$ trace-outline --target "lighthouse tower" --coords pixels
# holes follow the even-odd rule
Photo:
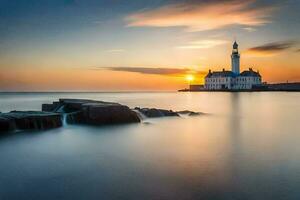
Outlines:
[[[238,51],[238,45],[236,41],[235,41],[233,45],[233,48],[231,56],[232,72],[233,72],[238,75],[240,74],[240,55]]]

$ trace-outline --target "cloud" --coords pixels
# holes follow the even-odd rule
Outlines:
[[[248,55],[265,56],[271,56],[277,54],[290,48],[294,46],[296,43],[292,41],[286,41],[284,42],[275,42],[266,44],[259,46],[253,47],[247,50],[246,52]]]
[[[91,69],[92,70],[107,70],[116,71],[129,72],[145,74],[162,75],[173,75],[192,74],[203,74],[206,72],[198,71],[186,68],[159,68],[141,67],[96,67]]]
[[[190,42],[186,45],[176,47],[179,49],[203,49],[212,48],[216,46],[228,43],[228,41],[224,40],[197,40],[199,41],[194,41]]]
[[[152,10],[146,10],[129,15],[124,19],[128,22],[127,26],[132,27],[185,27],[187,31],[202,31],[216,29],[234,25],[240,25],[250,27],[263,25],[270,22],[270,17],[276,7],[268,5],[254,6],[255,0],[247,0],[243,1],[235,0],[220,0],[218,1],[196,1],[193,3],[179,3],[166,5]]]
[[[247,27],[243,28],[243,29],[249,32],[253,32],[257,30],[256,29],[252,27]]]

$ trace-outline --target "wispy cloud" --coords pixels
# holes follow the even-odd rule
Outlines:
[[[152,27],[185,27],[187,31],[200,31],[216,29],[234,25],[240,25],[250,27],[263,25],[270,22],[270,17],[275,8],[274,6],[253,6],[256,0],[247,0],[243,1],[237,0],[220,0],[218,1],[196,1],[193,3],[179,3],[166,5],[152,10],[148,10],[134,13],[126,17],[127,25],[130,27],[141,27],[145,26]]]
[[[91,68],[91,70],[107,70],[116,71],[129,72],[145,74],[162,75],[174,75],[191,74],[189,73],[196,74],[202,74],[207,73],[203,71],[199,71],[187,68],[159,68],[141,67],[94,67],[96,68]]]
[[[284,42],[275,42],[266,44],[259,46],[253,47],[247,50],[246,52],[248,55],[263,56],[272,56],[279,53],[291,48],[292,47],[297,43],[293,41],[286,41]]]
[[[253,32],[257,30],[256,29],[252,27],[247,27],[243,28],[243,29],[249,32]]]
[[[203,49],[212,48],[216,46],[228,43],[228,41],[224,40],[217,40],[213,39],[215,40],[202,40],[194,41],[190,42],[186,45],[176,47],[176,48],[181,49]]]

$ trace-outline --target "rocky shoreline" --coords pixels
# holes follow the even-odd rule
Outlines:
[[[151,108],[141,108],[137,107],[131,110],[128,106],[117,103],[100,101],[85,99],[60,99],[50,104],[42,104],[42,111],[13,111],[6,113],[0,113],[0,132],[12,132],[26,130],[44,130],[61,127],[64,123],[71,124],[83,124],[100,126],[103,125],[117,124],[140,123],[144,118],[165,117],[179,117],[181,113],[192,116],[201,114],[199,113],[186,110],[177,112],[170,110]]]

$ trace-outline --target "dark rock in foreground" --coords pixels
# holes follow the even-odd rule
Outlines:
[[[82,99],[60,99],[59,102],[53,102],[53,104],[42,104],[42,111],[47,111],[64,113],[68,113],[66,116],[66,120],[68,123],[72,123],[100,125],[112,124],[133,123],[137,123],[141,121],[137,114],[128,107],[127,106],[116,103],[97,101]]]
[[[137,107],[134,109],[141,113],[147,117],[152,118],[158,117],[175,116],[179,116],[179,114],[178,113],[171,110],[160,109],[152,108],[141,108]]]
[[[0,113],[0,132],[5,132],[19,130],[42,130],[60,127],[62,124],[61,115],[56,113],[43,112],[37,111],[11,111],[13,112],[5,113]]]
[[[50,104],[42,104],[42,112],[36,111],[14,111],[7,113],[0,113],[0,132],[5,132],[19,130],[41,130],[60,127],[66,122],[70,124],[80,124],[103,125],[113,124],[136,123],[141,122],[141,119],[147,117],[151,118],[158,117],[181,116],[178,114],[187,114],[190,116],[195,115],[199,115],[200,113],[189,111],[183,111],[177,112],[170,110],[151,108],[142,108],[136,107],[133,111],[127,106],[117,103],[98,101],[83,99],[61,99]]]
[[[178,111],[177,113],[190,116],[200,116],[198,115],[202,114],[204,113],[189,111],[189,110],[186,110],[182,111]]]

